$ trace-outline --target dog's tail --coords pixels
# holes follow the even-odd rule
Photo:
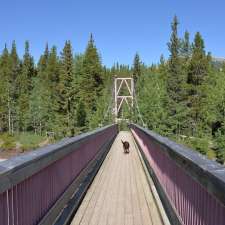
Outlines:
[[[121,139],[122,144],[124,144],[123,140]]]

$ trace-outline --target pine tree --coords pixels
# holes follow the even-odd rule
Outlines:
[[[191,56],[191,47],[189,35],[190,37],[190,35],[188,31],[185,31],[184,37],[181,41],[181,45],[180,54],[183,59],[186,60]]]
[[[63,131],[62,131],[64,135],[69,135],[71,130],[72,124],[71,125],[72,108],[74,103],[73,100],[73,80],[74,76],[73,71],[73,60],[72,47],[70,41],[66,41],[64,46],[63,51],[61,54],[61,58],[60,62],[61,66],[59,78],[58,91],[58,104],[59,108],[58,111],[61,116],[61,123]]]
[[[141,75],[141,62],[140,57],[138,53],[136,53],[134,58],[133,65],[133,72],[134,84],[136,84],[137,80]]]
[[[179,103],[182,99],[182,86],[184,79],[182,75],[181,66],[181,61],[179,57],[180,49],[180,42],[177,29],[178,29],[178,20],[176,16],[175,16],[172,23],[171,28],[172,28],[172,32],[170,40],[170,43],[168,43],[169,51],[170,51],[170,55],[168,63],[168,72],[167,85],[167,89],[169,96],[174,102]]]
[[[46,70],[47,68],[49,55],[48,44],[46,44],[45,50],[43,55],[41,55],[41,56],[38,63],[37,68],[37,72],[38,72],[37,76],[44,80],[47,80],[48,78],[48,74],[47,76]]]
[[[31,93],[33,87],[32,78],[35,77],[35,72],[33,59],[30,54],[29,49],[29,43],[27,40],[25,43],[25,52],[23,57],[22,68],[21,74],[19,75],[17,80],[18,88],[19,92],[17,93],[19,94],[18,105],[17,112],[18,110],[18,117],[19,129],[24,131],[28,129],[29,125],[28,123],[28,119],[29,115],[28,116],[29,110],[29,96]]]
[[[59,110],[60,106],[59,107],[60,102],[58,100],[58,88],[57,88],[59,84],[60,66],[59,60],[57,54],[57,50],[55,46],[53,46],[50,51],[48,59],[48,63],[47,65],[46,72],[48,80],[46,83],[48,86],[50,96],[50,100],[48,103],[48,112],[47,129],[51,131],[58,131],[60,130],[60,126],[58,126],[60,121],[58,121]]]
[[[176,16],[174,18],[171,26],[172,30],[170,41],[168,44],[170,55],[168,62],[168,75],[166,81],[167,92],[169,97],[169,104],[167,105],[170,116],[170,125],[173,130],[174,134],[178,135],[182,133],[182,131],[184,128],[186,116],[186,112],[184,102],[185,90],[184,92],[185,76],[184,72],[182,69],[182,61],[180,57],[180,40],[178,36],[178,20]]]
[[[29,98],[29,109],[28,114],[29,120],[29,124],[35,131],[36,134],[38,130],[41,135],[43,129],[47,129],[47,123],[49,115],[49,107],[51,102],[50,95],[50,88],[49,83],[50,85],[49,78],[47,73],[47,69],[49,54],[48,45],[47,43],[44,53],[40,58],[37,67],[37,77],[33,78],[32,79],[32,85],[33,87],[30,93]]]
[[[9,104],[11,117],[10,119],[11,123],[10,128],[11,126],[11,133],[13,133],[15,129],[17,129],[18,128],[16,123],[18,115],[16,108],[16,107],[18,100],[18,88],[17,79],[21,72],[21,65],[20,60],[18,56],[16,47],[16,43],[17,42],[13,41],[10,56],[10,87],[11,85],[10,94],[10,99],[11,99]]]
[[[33,84],[34,86],[31,92],[29,99],[29,112],[28,110],[29,126],[36,132],[34,133],[38,133],[41,135],[43,132],[43,130],[47,130],[47,123],[49,116],[49,102],[51,101],[50,97],[49,90],[46,85],[46,81],[42,80],[40,77],[37,77],[33,78]]]
[[[84,104],[81,100],[81,102],[79,102],[77,109],[77,115],[76,113],[77,119],[76,117],[77,125],[76,123],[77,127],[79,127],[82,131],[85,128],[86,124],[86,113]]]
[[[0,77],[1,81],[0,84],[0,130],[2,131],[6,131],[10,132],[11,130],[11,104],[10,106],[11,100],[11,95],[10,71],[10,58],[8,50],[6,46],[6,44],[1,57],[0,66]]]
[[[204,86],[203,85],[205,82],[209,73],[210,56],[206,56],[204,42],[199,32],[197,32],[195,36],[194,42],[193,45],[193,52],[188,69],[188,75],[187,79],[188,87],[188,107],[191,109],[190,114],[192,121],[189,125],[190,126],[192,131],[192,135],[197,132],[197,128],[199,124],[200,126],[201,120],[201,110],[204,98],[205,98],[204,90]]]
[[[225,144],[224,140],[225,136],[225,130],[224,123],[223,125],[216,134],[215,140],[216,142],[216,158],[219,163],[224,164],[225,160]]]
[[[103,88],[103,82],[104,82],[101,63],[101,60],[94,42],[93,36],[91,35],[84,55],[83,64],[83,72],[81,84],[81,89],[82,89],[80,93],[81,95],[81,99],[85,104],[86,112],[90,117],[92,113],[96,111],[97,107],[97,100],[100,95],[101,97],[101,92]]]
[[[166,62],[164,57],[162,54],[160,57],[160,62],[158,66],[158,70],[160,75],[160,78],[164,80],[165,82],[167,74],[168,73],[168,69],[167,62]]]

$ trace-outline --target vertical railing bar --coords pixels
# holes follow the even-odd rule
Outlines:
[[[9,205],[9,195],[8,191],[9,193],[8,189],[6,192],[7,198],[7,215],[8,225],[10,225],[9,222],[10,218]]]
[[[16,215],[17,224],[15,225],[19,225],[19,221],[18,216],[19,218],[18,207],[18,185],[16,185],[15,189],[16,187],[16,200],[17,200],[16,205],[16,209],[17,217]]]
[[[14,220],[14,197],[13,192],[14,194],[14,190],[12,187],[11,191],[11,195],[12,199],[11,203],[12,215],[12,221],[13,225],[15,225]]]

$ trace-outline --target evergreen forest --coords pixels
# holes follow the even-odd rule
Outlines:
[[[136,98],[139,107],[131,112],[124,108],[123,116],[138,124],[194,149],[214,160],[224,164],[225,156],[225,62],[217,62],[210,53],[206,51],[204,40],[200,32],[196,32],[192,41],[188,30],[183,34],[179,34],[179,22],[176,15],[171,24],[171,34],[168,44],[169,57],[161,56],[159,62],[149,65],[143,63],[140,55],[136,52],[131,66],[116,63],[110,68],[103,65],[101,56],[96,46],[93,35],[91,34],[85,50],[82,54],[74,54],[74,50],[69,39],[60,53],[56,46],[46,45],[37,63],[30,52],[30,43],[26,40],[23,56],[19,58],[15,40],[11,46],[5,46],[0,56],[0,149],[1,147],[1,137],[10,138],[26,133],[42,137],[51,134],[55,140],[81,133],[102,126],[113,123],[112,108],[112,91],[114,75],[127,77],[134,76]]]

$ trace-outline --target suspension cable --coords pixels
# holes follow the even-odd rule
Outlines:
[[[113,84],[111,87],[111,92],[110,90],[111,94],[110,96],[112,97],[109,98],[107,110],[105,112],[102,120],[100,124],[100,126],[103,126],[105,120],[110,111],[112,111],[111,108],[112,108],[113,100]]]
[[[138,115],[141,121],[143,127],[146,127],[146,124],[144,122],[143,117],[140,111],[140,110],[136,96],[135,87],[134,89],[134,99],[136,104],[135,105],[138,112]]]

